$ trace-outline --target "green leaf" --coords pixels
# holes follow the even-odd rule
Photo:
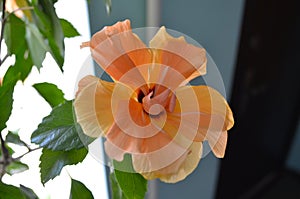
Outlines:
[[[7,19],[6,24],[4,31],[4,37],[7,47],[8,53],[11,54],[17,54],[21,48],[22,48],[25,43],[25,23],[20,19],[13,14],[9,14]]]
[[[54,5],[52,0],[38,0],[40,1],[33,2],[34,8],[35,6],[36,20],[37,24],[41,30],[44,36],[48,39],[48,43],[50,47],[51,50],[49,51],[59,66],[62,71],[62,69],[64,61],[64,34],[58,17],[55,11]]]
[[[0,88],[0,106],[1,110],[0,117],[0,132],[6,127],[6,123],[10,116],[12,110],[13,98],[14,82],[10,83],[4,84],[6,82],[3,82],[3,84]]]
[[[62,169],[65,165],[69,165],[76,164],[83,161],[86,156],[88,152],[86,148],[82,148],[77,150],[76,149],[68,151],[52,151],[44,148],[42,151],[42,154],[40,158],[40,164],[41,182],[44,184],[49,181],[49,180],[54,178],[58,175],[59,175]]]
[[[145,195],[147,191],[147,180],[143,178],[144,177],[137,173],[129,173],[121,171],[115,170],[114,169],[116,179],[120,187],[128,199],[144,199]]]
[[[26,199],[38,199],[37,195],[33,192],[33,190],[29,188],[22,185],[20,185],[20,188],[21,192]]]
[[[111,187],[112,199],[127,199],[120,187],[116,179],[115,174],[113,171],[111,174],[110,172],[110,181]]]
[[[52,107],[58,106],[60,104],[65,102],[64,95],[64,94],[56,85],[49,83],[44,82],[46,83],[42,83],[34,84],[33,86],[38,92],[50,105]]]
[[[141,175],[137,173],[127,172],[122,171],[114,169],[114,172],[116,180],[117,181],[119,186],[125,195],[128,199],[144,199],[145,195],[147,191],[147,180]],[[114,167],[118,167],[120,168],[122,163],[124,164],[123,168],[127,168],[126,169],[131,167],[130,165],[131,158],[130,160],[128,155],[124,161],[120,162],[113,161],[113,163]]]
[[[11,143],[22,146],[27,146],[25,142],[20,139],[19,135],[10,131],[9,131],[6,137],[5,141]]]
[[[23,172],[29,169],[28,165],[25,164],[19,161],[15,161],[17,162],[11,162],[5,169],[6,173],[10,175],[12,175]]]
[[[15,64],[12,66],[10,66],[5,75],[4,80],[3,79],[4,84],[7,82],[15,82],[12,84],[16,84],[17,81],[20,80],[24,81],[26,79],[30,72],[33,66],[33,65],[30,54],[28,50],[28,46],[27,46],[26,42],[24,42],[21,47],[21,48],[15,56]]]
[[[79,181],[72,179],[71,186],[70,199],[92,199],[94,198],[91,191],[82,183]]]
[[[119,162],[115,160],[113,160],[113,165],[115,170],[118,170],[131,173],[135,173],[135,171],[132,164],[132,160],[131,155],[127,154],[125,154],[123,160],[120,162]]]
[[[50,32],[51,26],[49,17],[43,12],[41,7],[38,4],[38,0],[32,0],[32,4],[33,8],[32,12],[33,16],[33,20],[36,25],[43,35],[46,35],[47,32]]]
[[[32,60],[34,65],[39,69],[42,67],[42,63],[45,57],[47,51],[49,51],[49,49],[45,42],[44,38],[43,37],[36,26],[30,23],[26,25],[26,39]]]
[[[60,19],[60,23],[64,34],[64,37],[70,38],[73,37],[80,36],[79,32],[78,32],[72,24],[68,21],[64,19]]]
[[[39,145],[48,149],[55,150],[65,150],[65,151],[69,150],[82,148],[84,146],[80,139],[76,126],[78,126],[74,120],[72,106],[72,101],[66,101],[65,103],[53,108],[53,109],[49,116],[45,117],[42,122],[38,127],[38,129],[34,131],[31,137],[31,141]]]
[[[26,198],[21,192],[19,188],[11,185],[4,184],[4,183],[0,181],[0,199],[26,199]]]

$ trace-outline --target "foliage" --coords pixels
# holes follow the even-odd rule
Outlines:
[[[93,196],[90,190],[88,190],[86,186],[82,183],[76,180],[72,179],[71,186],[70,199],[89,199],[93,198]]]
[[[8,132],[4,140],[3,134],[6,127],[6,123],[10,117],[13,105],[13,94],[15,85],[19,80],[23,81],[26,79],[33,67],[40,69],[45,58],[47,52],[51,54],[61,70],[64,62],[64,37],[68,38],[78,36],[78,32],[71,23],[64,19],[60,19],[56,14],[54,6],[55,1],[49,0],[30,1],[24,0],[20,0],[16,1],[18,8],[18,14],[13,10],[5,10],[5,3],[14,3],[8,0],[6,1],[1,1],[2,9],[2,18],[0,43],[4,39],[7,49],[7,55],[1,56],[0,67],[2,66],[7,57],[15,55],[15,63],[9,67],[4,76],[0,81],[0,136],[1,140],[0,161],[0,179],[5,173],[11,175],[27,170],[29,167],[20,161],[23,156],[44,146],[40,160],[41,180],[44,183],[60,174],[61,169],[66,165],[76,164],[84,159],[87,153],[87,149],[82,144],[77,133],[72,111],[72,101],[65,101],[63,92],[55,85],[48,83],[41,83],[32,85],[37,91],[49,104],[53,109],[49,116],[45,117],[43,121],[39,126],[37,130],[33,133],[32,140],[41,146],[36,148],[32,148],[19,137],[18,132]],[[1,198],[38,198],[32,190],[22,185],[15,187],[4,183],[0,180],[0,192]],[[28,152],[16,158],[13,158],[14,151],[6,143],[22,146],[27,148]],[[56,139],[51,139],[52,135],[57,135]],[[2,47],[0,44],[0,51]]]
[[[19,0],[15,1],[18,7],[14,10],[8,10],[4,7],[6,2],[15,2],[12,0],[0,0],[2,15],[1,19],[0,52],[0,68],[9,56],[15,56],[15,63],[9,67],[4,76],[0,81],[0,144],[1,148],[0,153],[0,198],[19,199],[35,199],[39,197],[29,188],[22,185],[18,187],[6,184],[1,181],[4,174],[13,175],[30,169],[27,164],[22,163],[21,158],[35,150],[42,149],[42,153],[40,157],[40,165],[41,183],[44,184],[58,176],[63,168],[67,165],[76,165],[84,160],[88,152],[84,145],[94,140],[80,134],[81,129],[77,123],[73,113],[73,108],[72,101],[65,100],[64,93],[55,85],[47,82],[35,84],[33,86],[39,95],[49,104],[52,109],[51,113],[42,120],[38,127],[31,135],[31,142],[39,146],[34,149],[27,143],[21,139],[18,132],[13,132],[9,131],[4,139],[3,133],[7,131],[6,124],[11,114],[13,106],[13,95],[15,86],[19,80],[24,82],[34,67],[40,70],[43,66],[43,62],[47,52],[53,57],[59,69],[63,72],[64,56],[65,50],[64,43],[64,39],[79,36],[80,34],[71,23],[64,19],[58,17],[55,11],[55,6],[56,0]],[[139,174],[135,174],[131,164],[131,158],[127,154],[122,162],[114,162],[115,169],[110,176],[112,188],[112,193],[114,198],[139,199],[144,198],[147,188],[147,181]],[[93,195],[89,189],[82,183],[76,180],[71,178],[71,183],[70,198],[74,199],[79,198],[93,199]],[[27,152],[13,159],[14,151],[11,147],[16,145],[26,148]],[[4,39],[7,49],[7,54],[3,56],[2,43]],[[109,13],[111,9],[111,0],[104,0]],[[118,171],[126,169],[131,172]]]
[[[55,85],[50,83],[43,82],[45,83],[41,83],[35,84],[33,86],[42,97],[48,102],[51,107],[53,107],[57,106],[62,103],[65,102],[64,96],[63,92]]]
[[[84,147],[77,132],[76,127],[76,123],[73,116],[72,111],[72,101],[68,101],[64,103],[53,108],[53,109],[49,116],[45,117],[42,122],[38,127],[33,133],[31,139],[32,142],[38,144],[42,147],[52,150],[62,150],[66,151],[74,149],[79,149]]]
[[[132,165],[132,160],[130,155],[126,154],[122,162],[114,161],[113,162],[114,170],[110,175],[112,190],[112,194],[114,199],[143,199],[147,190],[147,180],[144,179],[140,174],[136,173],[135,172]]]
[[[40,158],[41,163],[40,166],[41,178],[41,182],[44,184],[49,181],[49,180],[54,178],[59,175],[62,169],[65,165],[69,165],[76,164],[83,161],[83,160],[87,154],[87,149],[83,147],[83,148],[79,149],[75,149],[68,151],[52,151],[45,148],[43,149],[42,154]]]

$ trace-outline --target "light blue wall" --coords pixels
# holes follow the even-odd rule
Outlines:
[[[99,30],[103,28],[103,26],[110,25],[114,24],[115,22],[120,21],[126,19],[130,19],[132,23],[132,27],[135,28],[140,27],[144,27],[145,25],[145,1],[143,0],[112,0],[112,9],[110,15],[107,15],[106,8],[104,2],[104,0],[90,0],[89,8],[90,18],[91,32],[94,33]]]
[[[105,5],[103,0],[90,0],[90,2],[88,5],[89,11],[90,25],[91,33],[93,34],[101,29],[105,26],[113,25],[115,22],[122,21],[126,19],[130,19],[132,28],[145,27],[145,0],[112,0],[112,7],[111,11],[109,15],[107,14]],[[99,67],[95,67],[95,72],[97,76],[102,76],[100,77],[107,80],[111,79],[104,73],[103,75],[103,70]]]
[[[213,58],[219,68],[222,75],[225,86],[227,90],[227,96],[231,90],[231,85],[238,46],[240,28],[243,12],[243,6],[244,0],[191,0],[187,1],[179,0],[162,0],[162,15],[161,24],[167,26],[168,28],[183,32],[199,42],[201,45],[205,47],[207,51]]]
[[[177,0],[162,0],[161,24],[167,27],[184,33],[196,40],[206,49],[216,63],[223,78],[227,96],[230,96],[231,88],[231,84],[233,80],[236,57],[239,41],[240,26],[243,14],[243,0],[191,0],[187,1]],[[175,184],[170,184],[158,183],[158,199],[172,198],[173,199],[213,199],[217,181],[219,165],[219,160],[215,158],[212,154],[210,154],[202,160],[195,172],[182,182]],[[208,73],[211,71],[208,67]]]

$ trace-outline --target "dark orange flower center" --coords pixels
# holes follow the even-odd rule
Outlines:
[[[173,102],[175,98],[175,95],[167,88],[161,85],[154,85],[153,87],[149,89],[148,93],[145,94],[142,90],[138,90],[137,94],[137,98],[138,102],[142,104],[143,108],[143,110],[151,116],[156,116],[166,111],[172,112],[173,111],[175,102]],[[158,93],[158,90],[162,92]]]

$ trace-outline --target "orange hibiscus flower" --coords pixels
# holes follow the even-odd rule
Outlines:
[[[227,132],[234,124],[232,113],[225,99],[215,90],[207,86],[187,86],[188,82],[194,78],[206,74],[206,53],[204,49],[187,43],[183,37],[175,38],[168,34],[163,26],[150,42],[149,47],[144,44],[139,37],[132,32],[129,19],[104,28],[93,36],[90,42],[83,43],[81,47],[90,47],[93,59],[112,77],[113,82],[108,82],[93,76],[87,76],[80,81],[74,104],[77,120],[86,135],[93,137],[105,136],[106,140],[104,144],[107,155],[114,160],[121,161],[126,153],[132,155],[132,163],[135,171],[141,174],[147,179],[159,178],[165,182],[177,182],[182,180],[196,168],[201,158],[202,152],[202,142],[207,140],[214,154],[218,157],[224,157],[227,140]]]

